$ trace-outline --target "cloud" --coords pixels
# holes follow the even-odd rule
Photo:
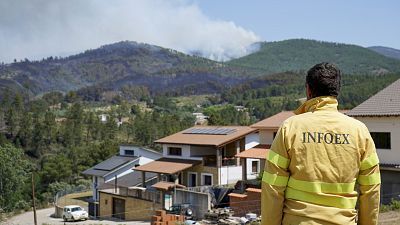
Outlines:
[[[38,59],[49,56],[65,56],[103,45],[124,40],[129,40],[147,43],[175,49],[187,53],[199,53],[206,57],[217,60],[225,60],[242,56],[252,51],[251,44],[260,40],[256,34],[239,26],[232,22],[210,19],[194,3],[183,0],[166,1],[162,0],[67,0],[8,0],[0,2],[0,61],[10,62],[14,59]]]

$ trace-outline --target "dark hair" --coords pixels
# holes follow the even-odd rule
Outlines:
[[[333,96],[337,97],[339,93],[340,89],[341,81],[341,73],[339,69],[334,65],[330,63],[323,62],[315,65],[307,72],[306,81],[310,89],[312,98],[323,96]]]

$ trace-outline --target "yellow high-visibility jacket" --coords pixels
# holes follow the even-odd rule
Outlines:
[[[326,96],[311,99],[305,102],[300,108],[295,111],[296,115],[284,121],[279,130],[268,153],[262,180],[262,225],[275,225],[336,224],[340,225],[355,224],[367,225],[372,224],[377,224],[380,199],[380,179],[379,162],[374,143],[366,126],[361,122],[338,112],[337,108],[338,104],[336,98]],[[358,201],[358,213],[355,209]]]

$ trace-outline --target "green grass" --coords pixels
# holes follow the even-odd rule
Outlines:
[[[383,205],[383,203],[380,208],[380,212],[396,211],[400,210],[400,201],[396,200],[394,200],[392,199],[391,203],[387,205]]]
[[[197,105],[203,105],[208,103],[209,102],[207,98],[208,97],[211,95],[193,95],[191,96],[185,96],[173,98],[178,107],[186,106],[190,106],[194,107]]]

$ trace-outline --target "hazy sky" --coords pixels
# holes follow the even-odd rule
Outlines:
[[[233,21],[238,25],[253,31],[263,39],[268,41],[281,40],[295,38],[304,38],[355,44],[367,47],[377,45],[381,45],[400,49],[400,0],[281,0],[277,1],[267,0],[258,0],[242,1],[234,0],[230,1],[226,0],[193,0],[203,11],[209,18]]]
[[[379,45],[400,48],[400,12],[400,1],[344,0],[294,0],[290,1],[244,0],[240,1],[228,0],[70,0],[1,0],[0,5],[0,61],[10,62],[14,59],[38,59],[49,56],[65,56],[103,45],[123,40],[130,40],[149,43],[171,48],[186,52],[200,51],[209,58],[223,60],[244,55],[252,51],[248,47],[251,43],[264,40],[269,41],[297,38],[306,38],[356,44],[364,46]]]

